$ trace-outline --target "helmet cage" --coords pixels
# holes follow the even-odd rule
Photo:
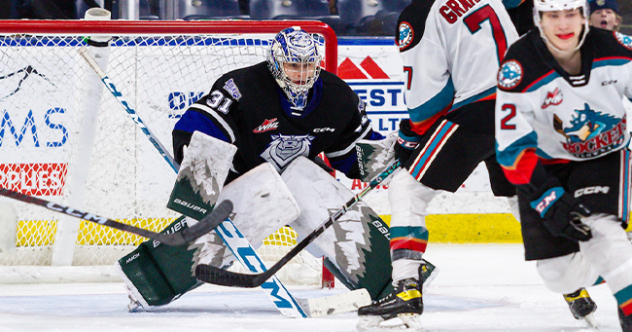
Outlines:
[[[545,35],[541,25],[541,12],[552,11],[556,11],[573,10],[578,8],[582,9],[582,14],[585,19],[583,32],[577,46],[573,51],[578,50],[583,44],[586,38],[586,36],[589,30],[589,19],[590,15],[589,11],[589,7],[586,0],[534,0],[533,15],[535,27],[538,27],[541,36],[549,46],[559,52],[563,52],[558,49],[549,42]]]
[[[272,41],[267,55],[268,67],[270,71],[290,102],[298,109],[303,109],[307,104],[309,91],[317,80],[320,74],[322,57],[319,52],[318,48],[314,39],[311,35],[297,27],[287,28],[278,33]],[[314,70],[308,74],[298,83],[294,83],[286,71],[284,64],[288,63],[299,64],[299,67],[306,70],[313,66]]]

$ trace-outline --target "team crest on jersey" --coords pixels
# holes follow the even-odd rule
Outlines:
[[[562,91],[557,86],[556,89],[552,92],[548,91],[545,99],[541,107],[543,109],[545,109],[550,106],[554,106],[558,105],[562,103],[563,99]]]
[[[308,156],[310,151],[311,141],[315,139],[315,136],[309,135],[287,135],[279,134],[277,135],[271,135],[272,140],[260,156],[271,164],[280,172],[294,159],[300,156]]]
[[[523,71],[521,64],[515,60],[509,60],[503,64],[499,71],[498,76],[498,84],[502,87],[508,89],[512,88],[518,85],[522,79]]]
[[[272,118],[274,119],[268,119],[264,120],[264,122],[253,130],[253,133],[261,133],[269,131],[278,129],[279,123],[276,118]]]
[[[408,22],[404,21],[400,23],[398,30],[398,45],[400,50],[404,50],[405,49],[411,44],[413,40],[414,34],[413,30],[411,26]]]
[[[570,122],[570,127],[564,127],[563,121],[556,115],[554,115],[554,130],[564,136],[566,140],[563,144],[564,149],[576,157],[581,158],[591,158],[607,152],[619,147],[624,143],[625,139],[626,122],[625,118],[620,119],[613,116],[604,114],[590,109],[589,105],[585,104],[585,109],[576,110]]]
[[[238,88],[234,82],[232,78],[225,82],[223,89],[224,88],[235,100],[239,101],[239,100],[242,96]]]
[[[614,32],[614,34],[616,38],[619,42],[621,44],[627,48],[631,50],[632,50],[632,37],[627,35],[622,34],[618,32]]]

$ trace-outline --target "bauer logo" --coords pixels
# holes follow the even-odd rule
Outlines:
[[[0,164],[0,186],[25,194],[35,196],[58,196],[62,195],[67,173],[67,164],[45,163],[35,163],[31,164]]]

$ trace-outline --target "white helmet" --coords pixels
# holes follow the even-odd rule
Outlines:
[[[575,50],[578,50],[583,44],[589,29],[589,7],[586,0],[534,0],[534,4],[533,13],[535,26],[537,26],[540,31],[541,36],[548,44],[548,40],[545,36],[541,26],[541,12],[552,11],[575,10],[573,9],[582,8],[582,14],[585,18],[584,29],[583,33]],[[550,42],[548,45],[557,50]]]
[[[289,101],[298,109],[303,109],[306,105],[309,91],[317,80],[320,74],[322,57],[319,52],[316,42],[312,36],[298,27],[291,27],[283,30],[276,35],[270,44],[270,48],[267,54],[268,67],[274,77],[281,88],[285,93]],[[303,84],[299,84],[293,83],[286,73],[284,67],[284,63],[299,63],[303,64],[312,63],[314,64],[315,69]]]

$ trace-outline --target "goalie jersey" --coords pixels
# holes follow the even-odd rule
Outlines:
[[[303,110],[292,109],[290,104],[269,71],[265,61],[255,65],[230,72],[217,79],[209,94],[190,106],[176,125],[173,132],[174,151],[178,162],[183,159],[183,146],[187,145],[193,132],[200,131],[235,145],[238,149],[233,162],[233,167],[227,181],[231,180],[264,162],[270,162],[280,173],[295,157],[304,156],[312,160],[323,151],[333,167],[354,178],[359,176],[355,146],[357,140],[381,135],[373,132],[365,111],[365,105],[346,83],[334,75],[323,70],[310,92],[310,100]]]
[[[437,0],[433,1],[416,0],[401,13],[398,24],[397,39],[408,83],[405,95],[413,131],[423,135],[436,119],[445,114],[451,121],[463,126],[469,126],[480,132],[491,132],[493,128],[493,109],[488,113],[460,114],[460,107],[470,103],[495,98],[496,84],[495,74],[509,45],[518,39],[518,35],[505,8],[514,8],[520,4],[522,0]]]
[[[591,28],[581,49],[581,73],[573,76],[565,72],[553,58],[536,28],[531,31],[511,46],[498,74],[498,93],[496,107],[496,124],[497,158],[509,180],[516,185],[539,186],[547,179],[540,165],[594,159],[624,148],[628,145],[629,135],[623,98],[632,98],[632,38],[618,33],[595,28]]]

